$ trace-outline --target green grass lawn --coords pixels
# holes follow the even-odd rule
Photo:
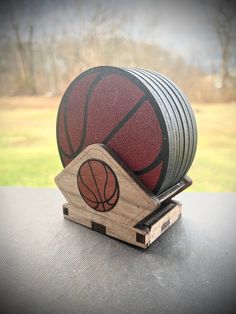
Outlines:
[[[9,185],[40,186],[51,187],[55,185],[53,180],[55,176],[62,168],[56,146],[55,127],[57,107],[60,101],[60,98],[26,97],[15,97],[9,98],[5,97],[0,99],[0,185]],[[192,178],[194,182],[193,186],[188,190],[197,191],[236,191],[236,103],[232,104],[220,104],[208,105],[204,104],[194,105],[199,131],[199,138],[197,154],[189,174]]]

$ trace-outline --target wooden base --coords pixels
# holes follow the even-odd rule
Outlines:
[[[181,217],[181,213],[182,207],[181,203],[171,200],[168,204],[162,206],[140,222],[136,226],[132,227],[120,223],[109,218],[105,220],[100,218],[101,217],[95,214],[88,218],[86,214],[84,214],[83,210],[76,208],[72,205],[67,203],[63,205],[63,213],[65,218],[80,224],[96,231],[131,244],[142,248],[146,248],[165,232],[168,228],[172,225]]]
[[[181,214],[181,204],[171,199],[192,184],[192,180],[187,177],[157,196],[147,189],[117,156],[104,145],[93,144],[84,149],[80,154],[67,165],[63,171],[56,176],[55,182],[65,197],[68,203],[63,206],[64,217],[97,231],[137,246],[146,248],[153,242],[179,218]]]

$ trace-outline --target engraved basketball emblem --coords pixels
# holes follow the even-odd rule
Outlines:
[[[98,211],[105,212],[113,209],[117,202],[119,198],[119,186],[118,181],[115,174],[108,164],[102,161],[94,159],[91,159],[84,162],[80,167],[78,171],[77,178],[77,185],[82,198],[90,207]]]

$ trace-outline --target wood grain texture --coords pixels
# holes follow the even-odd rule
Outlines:
[[[146,247],[141,243],[136,243],[136,234],[137,232],[145,236],[147,232],[142,230],[137,229],[113,220],[107,217],[102,217],[99,215],[90,215],[88,214],[80,208],[75,208],[72,204],[67,204],[63,206],[68,206],[68,215],[64,215],[65,218],[73,221],[83,225],[89,228],[92,228],[92,221],[102,225],[106,227],[106,235],[110,236],[129,243],[141,247]]]
[[[73,160],[65,168],[55,179],[57,185],[69,203],[63,205],[63,209],[64,217],[92,229],[131,244],[142,248],[146,248],[153,242],[175,222],[180,217],[181,211],[181,204],[172,200],[168,201],[171,197],[191,184],[191,179],[185,178],[175,186],[161,194],[159,198],[151,193],[120,160],[115,154],[102,144],[94,144],[89,146]],[[119,197],[114,206],[108,211],[97,210],[93,203],[88,202],[84,195],[87,186],[88,190],[87,197],[89,196],[89,189],[96,198],[100,197],[100,207],[102,200],[101,193],[96,194],[96,188],[100,188],[101,191],[109,185],[109,180],[103,179],[104,173],[110,173],[103,170],[109,167],[115,178],[112,182],[116,180],[119,187]],[[140,226],[139,223],[149,218],[151,214],[153,223]],[[165,201],[165,205],[162,206],[162,212],[158,210],[161,205],[161,200]],[[83,183],[87,184],[84,189],[82,194],[80,188]],[[78,175],[81,177],[78,185]]]
[[[157,199],[149,193],[136,181],[127,173],[117,160],[114,159],[103,145],[94,144],[89,146],[80,154],[67,166],[64,169],[55,179],[57,185],[64,195],[67,201],[75,207],[79,208],[87,214],[92,220],[92,217],[98,215],[104,219],[108,218],[112,220],[126,225],[133,226],[139,221],[145,217],[150,213],[157,208],[159,204]],[[77,174],[80,167],[85,161],[94,158],[101,160],[110,166],[113,170],[119,183],[120,193],[118,201],[115,207],[110,212],[97,212],[86,203],[81,196],[77,184]]]
[[[92,223],[94,222],[100,224],[106,228],[105,234],[107,235],[126,242],[141,248],[147,248],[172,225],[180,218],[181,212],[181,205],[176,202],[176,206],[170,210],[167,214],[160,218],[156,223],[152,225],[150,229],[141,230],[134,227],[129,226],[122,224],[107,217],[102,217],[98,215],[89,215],[84,212],[81,208],[77,208],[70,204],[64,204],[68,209],[68,214],[64,215],[65,218],[85,226],[92,229]],[[143,243],[137,241],[137,234],[142,235],[144,240]]]
[[[150,245],[152,243],[163,233],[180,218],[182,210],[182,206],[179,202],[175,202],[176,204],[177,205],[165,215],[152,226],[147,236],[147,241],[149,244]]]

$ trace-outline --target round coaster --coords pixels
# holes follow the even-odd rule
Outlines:
[[[79,75],[68,87],[60,103],[57,119],[57,143],[60,156],[63,166],[67,165],[85,148],[90,144],[103,143],[113,150],[116,154],[154,194],[158,194],[177,183],[185,175],[191,164],[196,150],[197,131],[195,118],[190,106],[182,92],[170,81],[158,73],[139,69],[120,68],[108,66],[100,66],[88,70]],[[108,205],[93,205],[103,207],[109,211]],[[80,181],[80,186],[84,187]]]

